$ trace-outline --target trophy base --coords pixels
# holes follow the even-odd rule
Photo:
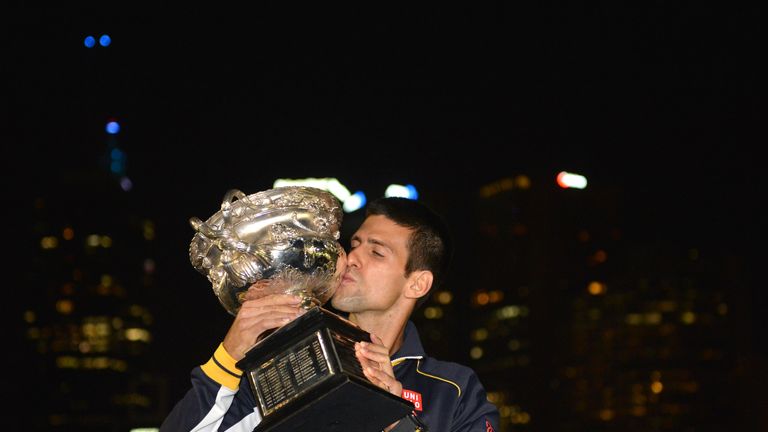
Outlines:
[[[370,341],[370,335],[354,324],[320,307],[316,307],[268,336],[251,349],[237,365],[248,378],[257,403],[257,408],[262,416],[262,421],[253,432],[350,431],[377,432],[405,416],[414,409],[411,403],[372,384],[365,376],[355,354],[354,345],[356,341]]]
[[[384,397],[378,392],[373,390],[370,383],[361,383],[348,377],[344,377],[323,391],[323,396],[313,400],[309,400],[304,404],[300,404],[288,414],[280,418],[267,417],[255,428],[253,432],[301,432],[305,431],[332,432],[342,431],[379,432],[387,426],[404,417],[413,410],[413,407]]]

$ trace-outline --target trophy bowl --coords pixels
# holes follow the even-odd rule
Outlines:
[[[189,258],[194,268],[207,277],[218,300],[230,314],[236,315],[247,291],[251,288],[264,295],[279,293],[297,295],[303,298],[302,307],[321,306],[332,296],[338,283],[337,260],[344,251],[338,242],[342,213],[339,202],[332,194],[320,189],[301,186],[291,186],[272,189],[248,195],[236,189],[229,190],[223,198],[220,210],[204,222],[197,218],[190,218],[190,224],[196,231],[189,248]]]

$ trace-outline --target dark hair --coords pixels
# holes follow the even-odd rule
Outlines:
[[[377,215],[384,216],[399,225],[413,230],[408,241],[408,259],[406,263],[405,274],[407,275],[417,270],[430,270],[433,275],[433,284],[430,293],[442,283],[448,270],[452,254],[452,241],[447,225],[441,217],[431,209],[421,202],[404,198],[394,197],[378,198],[369,204],[366,211],[366,216]],[[428,299],[429,293],[417,301],[417,308]]]

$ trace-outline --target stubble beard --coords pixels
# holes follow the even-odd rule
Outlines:
[[[340,311],[348,313],[354,313],[359,312],[363,310],[365,300],[363,296],[357,292],[350,295],[346,295],[342,297],[334,296],[331,301],[334,308]]]

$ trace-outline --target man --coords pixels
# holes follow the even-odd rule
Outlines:
[[[367,376],[375,383],[380,383],[392,393],[403,396],[415,403],[416,416],[432,431],[483,431],[497,429],[498,413],[495,407],[487,401],[485,391],[474,372],[468,368],[454,363],[442,362],[426,356],[415,327],[409,318],[416,306],[425,300],[431,289],[439,283],[447,270],[450,248],[447,232],[439,217],[426,207],[415,201],[399,198],[384,198],[369,204],[365,221],[351,238],[346,272],[332,300],[333,307],[349,314],[349,319],[373,335],[375,344],[360,343],[364,358],[382,367],[366,367]]]
[[[366,376],[376,385],[413,402],[415,419],[403,419],[386,430],[415,430],[420,421],[432,432],[495,431],[498,427],[498,410],[486,399],[486,393],[476,374],[467,367],[426,357],[415,326],[409,319],[414,309],[426,299],[431,289],[439,284],[447,269],[451,251],[447,230],[438,215],[419,202],[400,198],[382,198],[368,205],[365,221],[352,236],[345,266],[339,264],[345,271],[331,302],[338,311],[348,313],[348,318],[370,333],[372,341],[357,343],[355,349]],[[301,314],[298,298],[286,295],[275,295],[257,300],[245,300],[223,342],[208,363],[192,371],[193,387],[177,405],[161,427],[162,431],[182,430],[205,431],[251,431],[260,421],[247,381],[234,366],[263,332],[282,325]]]

